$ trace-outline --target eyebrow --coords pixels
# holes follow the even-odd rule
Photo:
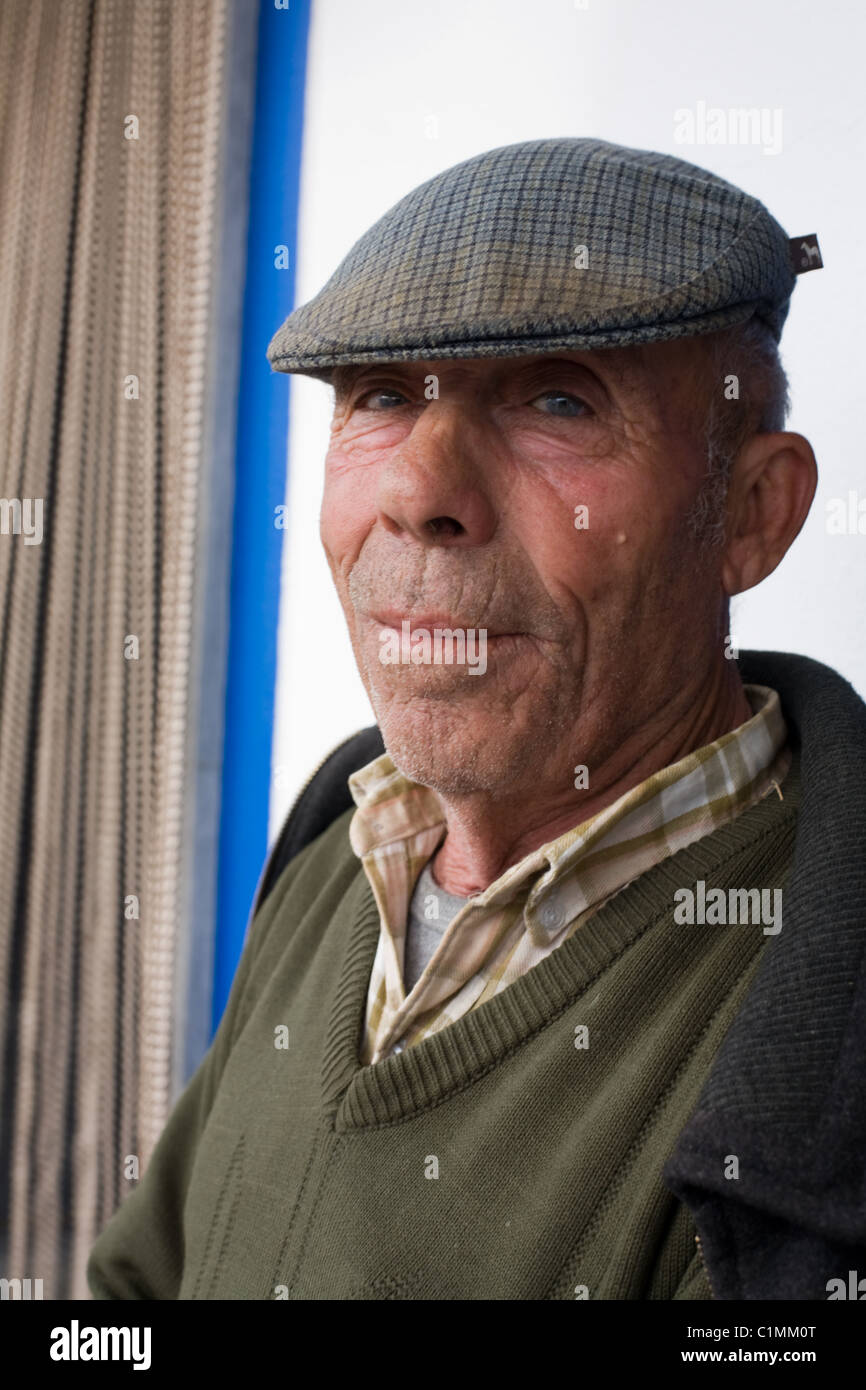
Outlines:
[[[393,360],[376,363],[340,364],[333,367],[329,383],[338,402],[348,393],[356,379],[368,372],[373,373],[391,370],[402,373],[410,373],[421,368],[423,360]],[[608,389],[604,378],[608,373],[596,370],[596,365],[586,361],[577,361],[558,353],[550,353],[522,361],[516,356],[505,356],[494,359],[446,359],[446,365],[479,360],[496,361],[503,372],[509,362],[519,362],[520,369],[527,372],[559,366],[589,371],[596,378],[603,389]],[[621,378],[622,374],[611,361],[609,370],[614,377]],[[641,375],[645,378],[650,375],[645,362],[640,360]],[[425,375],[430,373],[428,364]]]

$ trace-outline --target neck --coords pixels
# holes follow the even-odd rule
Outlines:
[[[561,768],[551,769],[551,781],[536,777],[532,788],[508,787],[501,797],[486,793],[455,797],[438,794],[445,810],[446,836],[431,864],[434,879],[445,891],[462,897],[482,892],[508,869],[536,849],[596,815],[647,778],[721,737],[753,716],[735,664],[725,662],[699,693],[690,692],[680,704],[670,698],[591,770],[591,789],[570,791],[563,805]],[[579,725],[575,731],[574,747],[582,746]]]

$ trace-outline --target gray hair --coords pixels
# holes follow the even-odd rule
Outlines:
[[[789,383],[780,358],[778,343],[769,328],[755,317],[744,323],[708,336],[705,346],[707,401],[703,432],[707,467],[703,485],[685,521],[691,537],[712,548],[722,547],[725,537],[725,507],[733,464],[742,447],[755,433],[783,431],[790,408]],[[726,378],[736,377],[738,398],[728,399],[725,394]]]

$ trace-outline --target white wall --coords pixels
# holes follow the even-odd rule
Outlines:
[[[731,0],[723,6],[701,0],[589,0],[413,0],[313,0],[299,235],[298,304],[312,298],[360,234],[406,192],[443,169],[486,149],[525,139],[584,135],[671,153],[711,169],[760,198],[792,236],[817,232],[826,268],[798,277],[781,345],[794,403],[788,426],[810,437],[822,475],[811,517],[777,573],[734,602],[732,626],[740,645],[802,652],[834,666],[866,695],[866,536],[826,534],[826,500],[857,488],[866,497],[860,425],[862,401],[860,326],[866,318],[863,57],[866,25],[861,8],[834,0],[817,8],[808,0]],[[295,376],[291,381],[289,504],[282,587],[271,821],[272,836],[307,776],[334,745],[374,718],[359,678],[317,532],[331,394],[325,385]],[[674,111],[708,106],[781,110],[781,147],[676,143]]]

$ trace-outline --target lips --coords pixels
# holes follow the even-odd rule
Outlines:
[[[448,628],[454,630],[471,631],[485,630],[489,638],[497,636],[515,636],[520,634],[503,630],[492,630],[473,623],[466,624],[460,619],[444,613],[436,613],[410,614],[393,610],[382,610],[369,615],[370,620],[383,626],[400,630],[403,622],[408,622],[412,629]]]

